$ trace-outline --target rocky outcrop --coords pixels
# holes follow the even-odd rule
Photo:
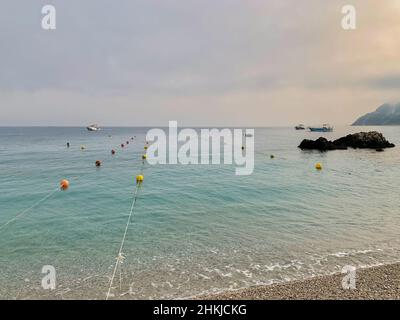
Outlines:
[[[344,150],[348,148],[373,149],[381,151],[386,148],[391,148],[395,147],[395,145],[387,141],[385,137],[381,133],[374,131],[370,132],[363,132],[352,134],[346,136],[333,141],[329,141],[322,137],[316,140],[309,140],[307,139],[303,140],[299,146],[303,150],[317,150],[321,151],[338,150]]]
[[[321,137],[316,140],[312,140],[304,139],[299,146],[302,150],[321,150],[319,151],[338,150],[338,146],[333,143],[335,142],[329,141],[325,138]],[[346,145],[341,149],[347,149]]]

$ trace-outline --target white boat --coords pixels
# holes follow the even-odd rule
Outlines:
[[[305,126],[302,124],[300,124],[294,127],[296,128],[294,129],[299,130],[305,130]]]
[[[89,127],[86,127],[88,131],[96,131],[100,130],[100,127],[98,125],[94,124],[91,125],[87,126]]]

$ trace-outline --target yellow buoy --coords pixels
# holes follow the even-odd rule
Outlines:
[[[144,176],[142,175],[137,175],[136,178],[136,182],[139,184],[143,182],[144,178]]]
[[[144,160],[147,159],[147,155],[145,154],[143,155],[142,156],[143,161]]]
[[[322,170],[322,164],[321,163],[317,163],[315,166],[316,169],[318,170]]]
[[[81,150],[85,150],[87,148],[83,145],[81,145],[80,148]]]
[[[65,179],[63,179],[62,181],[61,179],[60,185],[60,189],[63,190],[67,190],[69,187],[69,181]]]
[[[149,148],[146,146],[144,146],[144,149],[147,150]]]
[[[270,158],[273,159],[276,157],[274,155],[270,155]]]

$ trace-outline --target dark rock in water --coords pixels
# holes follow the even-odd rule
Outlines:
[[[329,141],[325,138],[321,137],[316,140],[312,140],[304,139],[298,147],[304,150],[318,150],[323,151],[334,150],[338,149],[338,145],[337,147],[332,141]],[[344,145],[344,149],[347,149],[346,145],[345,147]]]
[[[347,135],[346,137],[341,138],[334,141],[334,144],[345,145],[352,148],[357,148],[380,149],[391,148],[395,147],[395,145],[387,141],[384,136],[380,133],[375,131],[369,132],[362,132],[354,134]]]
[[[350,134],[346,136],[333,141],[329,141],[325,138],[321,137],[316,140],[303,140],[299,146],[303,150],[317,150],[321,151],[338,150],[345,150],[349,147],[354,148],[363,148],[374,149],[378,151],[382,151],[386,148],[391,148],[395,147],[395,145],[387,141],[381,133],[374,131],[370,132],[362,132],[354,134]]]

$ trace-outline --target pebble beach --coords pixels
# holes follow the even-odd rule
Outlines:
[[[400,299],[400,263],[392,264],[356,270],[356,288],[344,290],[342,286],[342,280],[345,274],[337,274],[312,278],[304,280],[264,286],[257,286],[241,290],[228,292],[212,295],[201,296],[200,299],[221,300],[315,300],[389,300]]]

